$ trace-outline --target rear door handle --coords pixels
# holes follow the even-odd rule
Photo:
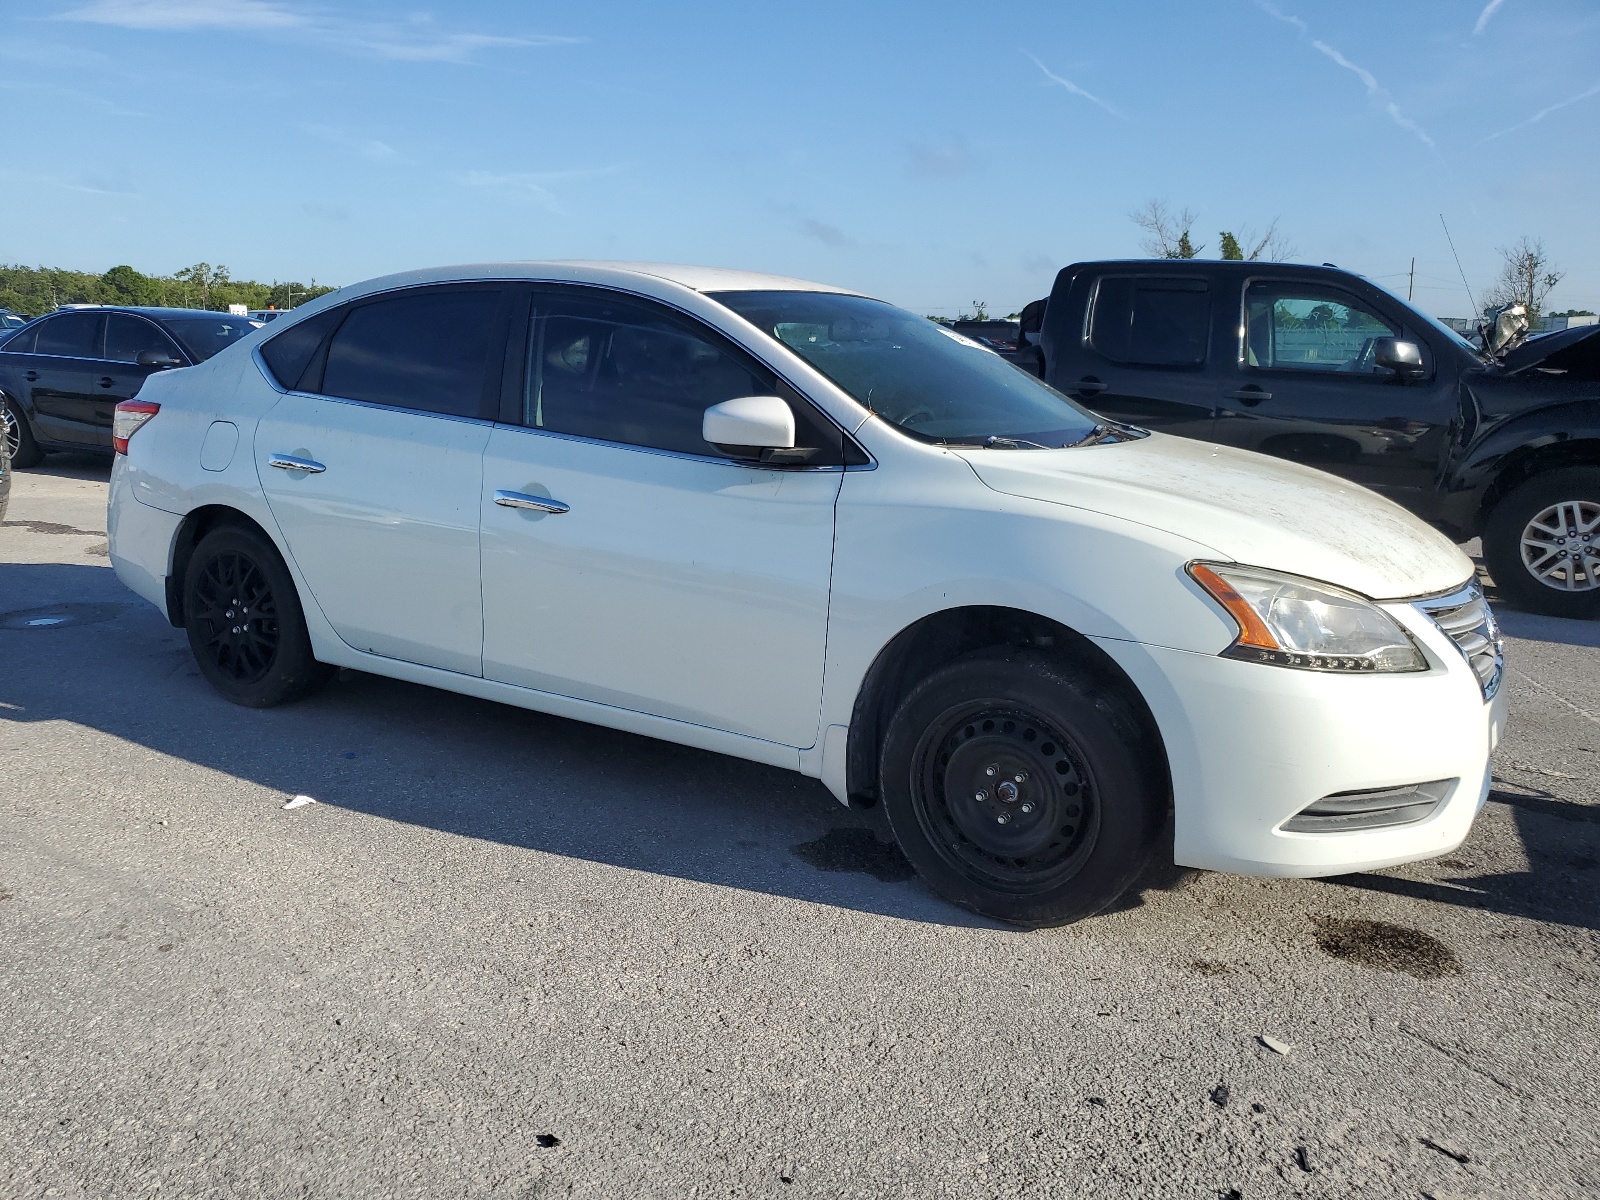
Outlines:
[[[37,381],[39,378],[39,373],[33,370],[29,370],[24,375],[25,379],[30,382]]]
[[[292,471],[301,471],[311,474],[323,473],[326,469],[324,465],[316,461],[287,454],[274,454],[269,457],[268,465],[272,467]]]
[[[496,505],[510,508],[540,511],[558,515],[570,512],[570,506],[564,503],[548,497],[540,497],[507,490],[496,490],[493,498]]]
[[[1231,392],[1225,394],[1228,398],[1238,400],[1248,405],[1253,405],[1272,398],[1272,393],[1256,387],[1250,387]]]
[[[1072,390],[1074,394],[1093,395],[1100,393],[1106,390],[1108,386],[1105,382],[1091,376],[1080,379],[1073,385]]]
[[[98,381],[101,388],[108,388],[114,386],[114,380],[110,377],[103,377]]]

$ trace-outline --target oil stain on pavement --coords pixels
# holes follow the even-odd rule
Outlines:
[[[882,882],[901,882],[914,878],[915,870],[897,846],[880,841],[868,828],[843,827],[830,830],[819,839],[794,846],[792,850],[798,858],[819,870],[834,872],[856,872],[868,874]]]
[[[1318,947],[1330,956],[1371,968],[1406,973],[1422,980],[1461,974],[1459,958],[1447,945],[1417,930],[1383,922],[1327,916],[1312,916]]]

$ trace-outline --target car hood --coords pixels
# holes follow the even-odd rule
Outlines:
[[[1403,509],[1366,489],[1317,470],[1246,451],[1159,434],[1132,441],[1052,450],[959,449],[981,481],[994,491],[1078,508],[1143,524],[1211,548],[1218,557],[1329,582],[1378,600],[1440,593],[1459,586],[1473,575],[1473,563],[1456,545]]]
[[[1600,325],[1571,326],[1564,330],[1538,335],[1529,339],[1502,356],[1498,364],[1501,371],[1507,374],[1523,372],[1548,364],[1564,370],[1569,369],[1581,357],[1592,363],[1600,352],[1600,340],[1594,340],[1600,333]]]

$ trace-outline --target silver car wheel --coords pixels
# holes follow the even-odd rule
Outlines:
[[[1564,592],[1589,592],[1600,588],[1600,503],[1584,500],[1558,502],[1540,511],[1528,522],[1521,535],[1521,557],[1527,572],[1547,587]]]
[[[8,453],[8,459],[15,459],[20,453],[22,433],[19,423],[19,419],[8,402],[0,399],[0,424],[2,424]]]

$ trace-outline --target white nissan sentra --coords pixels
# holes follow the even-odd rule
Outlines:
[[[1488,759],[1503,723],[1501,639],[1468,557],[1394,504],[1331,476],[1269,458],[1103,422],[986,349],[913,314],[841,288],[735,271],[645,264],[511,263],[418,271],[339,290],[275,322],[200,365],[155,375],[117,412],[109,520],[111,558],[122,581],[185,630],[202,673],[229,701],[263,707],[303,697],[337,667],[354,668],[748,758],[817,777],[842,803],[882,803],[903,850],[932,887],[957,904],[1022,925],[1062,924],[1106,907],[1158,852],[1188,866],[1272,877],[1363,871],[1445,853],[1462,842],[1488,791]]]

